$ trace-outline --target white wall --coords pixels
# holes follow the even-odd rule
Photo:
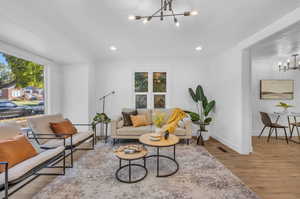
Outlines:
[[[250,53],[245,53],[249,47],[271,35],[299,21],[300,19],[300,8],[297,9],[260,31],[219,55],[215,56],[208,65],[215,72],[214,81],[215,82],[213,92],[217,102],[215,117],[216,117],[216,121],[213,132],[215,132],[214,137],[228,146],[242,154],[247,154],[252,151],[251,141],[252,129],[252,112],[250,100],[251,88],[250,80],[251,74],[250,63]]]
[[[233,149],[237,151],[242,152],[242,128],[243,118],[242,109],[242,94],[242,51],[238,48],[234,48],[219,56],[210,63],[210,67],[214,68],[215,72],[213,78],[213,92],[216,103],[215,115],[214,116],[216,121],[215,123],[213,132],[215,132],[213,136],[215,138]]]
[[[88,91],[89,85],[89,65],[85,64],[78,64],[76,65],[67,65],[63,66],[63,84],[61,85],[63,88],[62,99],[62,112],[66,118],[68,118],[74,123],[89,123],[89,89]]]
[[[300,83],[299,79],[300,73],[297,71],[279,72],[277,66],[276,61],[271,59],[269,60],[258,60],[252,63],[252,111],[253,109],[252,118],[252,123],[253,135],[258,136],[263,127],[260,117],[259,112],[262,111],[269,113],[274,113],[274,111],[282,111],[282,109],[274,106],[280,102],[283,102],[297,106],[294,108],[290,109],[291,111],[300,112],[299,106],[300,104]],[[285,79],[294,80],[294,100],[260,100],[260,80],[265,80],[267,79],[277,79],[275,80]],[[287,124],[287,118],[282,118],[279,122],[283,124]],[[272,119],[274,120],[277,118],[273,115]],[[264,135],[268,135],[267,131],[266,129]],[[282,135],[283,135],[283,132],[279,131]]]
[[[63,77],[62,73],[63,71],[60,65],[56,64],[50,64],[45,66],[46,73],[45,80],[45,91],[46,102],[45,100],[46,110],[47,114],[51,114],[60,113],[62,108],[62,93],[63,89],[62,87],[63,81]]]
[[[209,76],[206,74],[209,69],[205,62],[196,59],[192,60],[186,59],[148,59],[147,58],[138,60],[134,59],[130,60],[110,61],[98,62],[96,65],[96,96],[98,98],[115,89],[116,94],[107,98],[107,102],[106,111],[110,117],[114,117],[121,114],[121,108],[132,107],[134,106],[133,97],[133,71],[149,70],[153,71],[157,70],[162,71],[167,71],[170,84],[169,99],[169,107],[178,107],[185,109],[196,111],[194,104],[188,92],[188,87],[195,88],[198,84],[202,84],[208,96],[212,92],[209,83]],[[101,104],[98,100],[97,105],[97,111],[102,112]]]

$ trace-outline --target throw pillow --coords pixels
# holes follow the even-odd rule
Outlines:
[[[57,136],[61,136],[64,135],[65,137],[69,137],[69,136],[74,134],[78,132],[77,130],[71,122],[67,119],[61,122],[54,123],[50,123],[50,126],[53,131]]]
[[[133,125],[130,117],[132,115],[137,115],[137,111],[135,110],[136,111],[128,112],[122,112],[124,124],[124,126],[132,126]]]
[[[131,116],[131,120],[134,127],[145,126],[149,124],[147,121],[147,119],[145,115],[137,115],[135,116],[131,115],[130,118]]]
[[[37,152],[28,140],[24,135],[18,135],[13,138],[5,140],[0,140],[0,161],[7,162],[8,162],[8,168],[10,168],[17,164],[37,155]],[[0,165],[0,173],[5,171],[5,169],[4,165]]]

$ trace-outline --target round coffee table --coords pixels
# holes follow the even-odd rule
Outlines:
[[[115,152],[115,154],[119,159],[119,167],[116,172],[115,175],[118,181],[125,183],[136,183],[142,180],[147,176],[148,172],[147,168],[146,167],[146,162],[145,158],[148,153],[148,151],[147,149],[143,149],[142,151],[135,153],[131,154],[127,154],[123,151],[119,152]],[[132,167],[140,167],[144,169],[145,170],[145,174],[141,177],[137,179],[133,180],[132,179],[132,174],[131,176],[132,171]],[[128,176],[128,180],[122,179],[119,176],[119,172],[126,167],[128,167],[129,172]],[[140,160],[138,159],[142,159],[144,160],[144,164],[143,165],[134,163],[130,163],[135,160]],[[128,161],[128,164],[122,166],[122,160]]]
[[[157,153],[156,154],[147,156],[146,158],[155,157],[157,158],[157,162],[156,160],[157,166],[157,177],[167,177],[173,175],[178,171],[179,167],[179,165],[177,161],[176,160],[176,145],[179,141],[179,139],[176,135],[170,134],[167,140],[162,137],[159,141],[153,141],[150,139],[151,133],[147,134],[145,134],[141,136],[140,135],[139,141],[143,144],[152,147],[156,147],[157,151]],[[160,173],[160,169],[159,164],[160,162],[160,158],[164,158],[170,160],[175,163],[176,167],[176,169],[172,172],[167,174],[161,175]],[[160,154],[160,148],[164,148],[162,147],[173,147],[173,157],[168,156]]]

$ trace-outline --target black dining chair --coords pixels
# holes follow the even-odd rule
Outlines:
[[[264,126],[259,136],[259,138],[260,138],[264,131],[266,127],[270,128],[269,131],[268,139],[267,141],[269,142],[271,136],[274,130],[275,130],[276,138],[277,140],[278,134],[277,129],[283,129],[284,131],[287,144],[289,144],[288,138],[286,130],[287,126],[284,126],[277,123],[272,123],[270,116],[266,113],[264,112],[260,112],[261,118],[261,120],[264,125]]]

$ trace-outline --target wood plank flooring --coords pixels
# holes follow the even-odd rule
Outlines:
[[[206,145],[206,149],[228,168],[263,199],[300,199],[300,145],[294,143],[286,144],[285,140],[279,140],[271,139],[268,144],[265,136],[260,139],[257,137],[253,137],[253,146],[254,150],[251,155],[241,155],[231,150],[215,140],[211,139]],[[220,146],[229,151],[227,154],[218,149],[219,145]]]
[[[300,199],[300,144],[291,143],[288,146],[285,141],[272,139],[268,144],[265,137],[258,139],[257,137],[253,137],[253,142],[254,152],[250,155],[241,155],[231,150],[227,147],[212,138],[206,143],[205,148],[237,176],[263,199]],[[11,197],[11,198],[22,199],[27,199],[32,198],[33,195],[44,187],[55,178],[54,177],[48,176],[42,176],[28,185]],[[75,153],[75,160],[87,152],[84,151]],[[229,152],[225,153],[217,147],[222,147]],[[193,143],[194,146],[195,141]]]

